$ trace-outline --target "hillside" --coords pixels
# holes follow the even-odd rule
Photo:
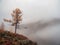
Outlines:
[[[0,30],[0,45],[38,45],[36,43],[30,40],[26,37],[22,35],[17,34],[9,32],[9,31]]]

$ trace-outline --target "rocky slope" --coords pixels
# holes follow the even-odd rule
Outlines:
[[[0,45],[38,45],[36,43],[30,40],[26,37],[22,35],[12,33],[8,31],[0,30]]]

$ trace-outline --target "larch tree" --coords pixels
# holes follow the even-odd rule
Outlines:
[[[22,17],[21,13],[22,13],[20,9],[19,8],[15,8],[17,9],[13,10],[12,14],[11,12],[12,20],[8,19],[4,19],[5,22],[9,22],[12,23],[12,26],[15,26],[15,34],[17,30],[17,24],[21,24],[20,23],[22,20],[21,16]]]

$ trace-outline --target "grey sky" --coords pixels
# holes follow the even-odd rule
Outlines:
[[[23,19],[22,23],[28,23],[37,21],[42,19],[45,20],[49,19],[54,18],[60,17],[59,14],[58,10],[59,12],[59,7],[58,9],[59,5],[59,2],[58,4],[59,0],[1,0],[0,3],[1,1],[0,6],[0,15],[1,19],[3,19],[4,16],[4,18],[8,17],[6,18],[11,18],[11,15],[10,15],[13,9],[14,10],[16,8],[20,8],[23,14]],[[1,17],[1,16],[2,16],[3,17]]]

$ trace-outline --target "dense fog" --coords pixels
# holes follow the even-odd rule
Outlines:
[[[23,16],[22,17],[23,21],[21,23],[18,28],[17,33],[22,34],[26,36],[30,39],[37,42],[38,44],[38,45],[42,44],[40,45],[60,45],[60,12],[59,14],[60,10],[60,0],[0,0],[0,23],[3,22],[4,22],[5,28],[6,30],[14,32],[14,26],[13,28],[10,24],[12,23],[7,23],[3,21],[3,18],[9,18],[10,20],[12,11],[13,10],[16,8],[20,8],[22,12]],[[10,30],[7,29],[11,28],[10,29]]]

